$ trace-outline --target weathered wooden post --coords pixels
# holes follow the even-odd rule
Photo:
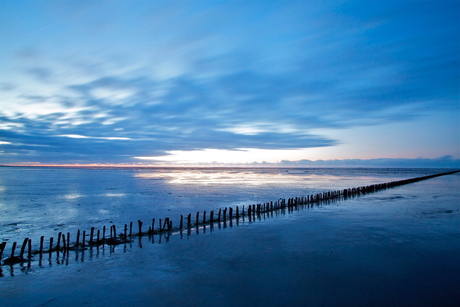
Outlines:
[[[104,245],[105,241],[105,237],[106,227],[104,224],[102,234],[102,242]]]
[[[132,232],[133,222],[130,222],[129,234],[130,238],[132,236]]]
[[[27,246],[28,238],[25,238],[21,247],[21,249],[19,257],[20,259],[24,259],[24,254],[26,246]]]
[[[2,242],[0,245],[0,263],[3,255],[3,253],[7,243],[6,242]]]
[[[30,238],[28,241],[28,259],[31,259],[32,257],[32,241]],[[1,254],[0,256],[0,261],[1,259]]]
[[[67,250],[67,247],[65,235],[66,234],[62,233],[62,238],[63,246],[64,254]]]
[[[82,234],[82,246],[85,247],[86,233],[85,229]]]
[[[155,219],[154,217],[152,220],[151,230],[152,228],[152,235],[154,231]]]
[[[181,215],[180,218],[180,227],[179,227],[181,231],[183,228],[183,215]]]
[[[191,213],[189,213],[188,216],[188,226],[187,226],[190,230],[191,226]]]
[[[203,224],[206,224],[206,211],[204,211],[203,214]]]
[[[196,221],[195,225],[198,226],[199,224],[199,212],[197,212],[196,215]]]
[[[44,240],[44,236],[41,236],[40,239],[40,243],[39,252],[41,256],[43,252]]]
[[[62,233],[60,232],[59,231],[58,236],[56,249],[59,253],[60,248],[61,236]]]
[[[140,237],[142,234],[142,221],[138,220],[139,235]]]
[[[124,238],[127,239],[127,224],[124,224]]]
[[[238,220],[239,216],[239,208],[237,205],[236,210],[236,217]]]
[[[93,237],[95,228],[93,227],[92,226],[90,232],[90,236],[89,243],[92,244],[93,242]]]
[[[67,249],[70,249],[70,232],[68,232],[67,235]]]
[[[54,237],[51,237],[50,239],[50,243],[49,252],[51,255],[53,247],[53,243]]]
[[[214,210],[211,210],[210,215],[210,222],[213,223],[214,221]]]

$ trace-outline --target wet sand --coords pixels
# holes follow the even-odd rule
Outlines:
[[[69,264],[43,261],[41,268],[35,260],[28,269],[15,264],[12,272],[10,266],[1,266],[4,277],[0,278],[0,306],[108,306],[150,306],[154,305],[199,306],[439,306],[455,306],[460,299],[460,264],[458,260],[460,253],[460,175],[450,175],[351,199],[278,216],[253,223],[246,222],[220,229],[193,231],[190,236],[177,234],[159,244],[158,239],[152,244],[145,236],[141,242],[141,249],[138,240],[127,246],[117,246],[112,253],[108,247],[98,253],[86,251],[82,262],[82,254],[70,254]]]

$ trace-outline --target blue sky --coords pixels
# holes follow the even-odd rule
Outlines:
[[[337,159],[344,165],[395,165],[460,166],[460,1],[117,1],[110,1],[0,1],[0,160],[0,164],[89,164],[94,163],[155,164],[224,163],[228,164],[263,163],[282,165],[337,165]]]

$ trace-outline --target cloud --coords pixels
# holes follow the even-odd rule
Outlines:
[[[62,4],[50,10],[62,24],[52,31],[45,31],[34,47],[25,41],[11,57],[22,60],[20,67],[7,66],[33,76],[33,80],[26,82],[19,77],[8,82],[17,86],[4,86],[0,104],[0,141],[11,142],[0,157],[0,162],[33,158],[37,161],[65,160],[70,161],[111,161],[128,162],[137,156],[160,156],[169,151],[186,150],[254,148],[263,149],[289,149],[334,146],[341,140],[311,133],[319,129],[340,129],[415,120],[436,111],[458,111],[459,92],[460,43],[454,37],[458,37],[458,22],[454,13],[459,4],[449,3],[441,5],[425,2],[414,5],[403,3],[326,3],[298,2],[288,5],[275,1],[269,3],[183,3],[174,5],[144,3],[138,7],[120,3],[103,3],[86,7],[66,21],[71,7]],[[95,32],[94,26],[102,22],[107,26]]]
[[[31,68],[26,71],[26,72],[34,77],[38,80],[42,82],[46,82],[49,81],[52,74],[51,70],[46,68],[40,67],[34,67],[36,68]]]
[[[0,91],[11,91],[15,89],[16,87],[16,85],[12,83],[8,82],[4,82],[6,83],[1,83],[0,86]]]
[[[426,158],[408,159],[402,159],[398,158],[390,159],[386,158],[376,159],[354,159],[332,160],[317,160],[315,161],[307,160],[289,161],[285,160],[271,166],[300,167],[358,167],[397,168],[449,168],[460,169],[460,159],[456,159],[451,156],[444,156],[438,158],[430,159]]]

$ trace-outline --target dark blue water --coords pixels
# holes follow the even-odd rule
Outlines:
[[[100,228],[114,224],[120,227],[127,223],[141,219],[148,223],[152,218],[170,217],[176,225],[180,215],[231,206],[244,205],[274,201],[280,198],[297,197],[325,191],[354,187],[420,176],[433,173],[440,170],[392,169],[83,169],[49,168],[12,168],[2,167],[0,171],[0,239],[4,241],[20,241],[27,236],[37,243],[40,236],[56,236],[60,231],[75,233],[77,229]]]
[[[72,252],[68,258],[54,256],[39,261],[36,255],[29,268],[26,264],[0,267],[0,306],[60,306],[64,305],[117,306],[323,306],[457,306],[460,299],[460,265],[458,259],[460,252],[460,174],[455,174],[432,179],[297,211],[274,214],[273,218],[242,222],[211,231],[203,229],[181,236],[177,233],[162,241],[145,237],[124,246],[92,248],[81,252]],[[302,178],[337,186],[352,182],[354,187],[358,182],[404,177],[415,177],[413,171],[396,173],[369,171],[355,175],[326,172],[321,175],[281,175],[302,182]],[[275,185],[264,170],[265,188],[252,182],[254,186],[242,184],[227,188],[249,192],[257,189],[267,192],[267,196],[276,195],[268,187],[276,187],[282,192],[283,184]],[[128,177],[148,185],[156,180],[169,187],[177,186],[175,191],[182,189],[179,182],[171,183],[166,179],[135,177],[135,172],[127,171]],[[196,184],[197,180],[204,183],[209,176],[225,176],[212,173],[193,179],[196,191],[189,195],[199,195],[209,189]],[[225,189],[208,183],[214,192]],[[286,184],[286,190],[293,189],[292,185]],[[252,176],[256,171],[248,171],[248,176]],[[227,181],[235,177],[225,175]],[[188,186],[193,186],[189,177]]]

